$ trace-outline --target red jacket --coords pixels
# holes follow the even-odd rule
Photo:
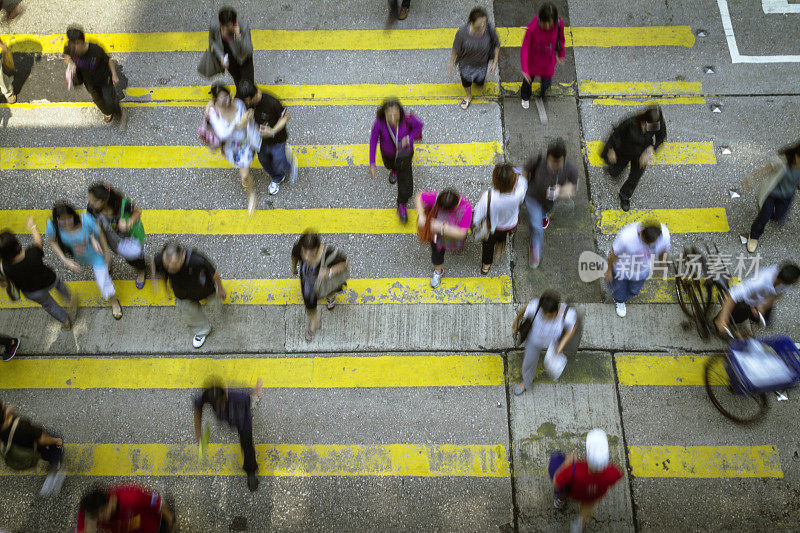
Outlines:
[[[527,27],[522,44],[520,55],[522,72],[532,77],[537,76],[544,78],[552,78],[555,70],[556,62],[556,53],[562,60],[565,56],[565,46],[564,23],[560,17],[550,30],[542,30],[536,15]]]

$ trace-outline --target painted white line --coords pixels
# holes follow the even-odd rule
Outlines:
[[[777,63],[800,63],[800,55],[785,55],[763,56],[746,56],[739,53],[732,24],[729,10],[727,0],[717,0],[722,20],[723,27],[732,61],[733,64],[742,63],[756,64]],[[762,0],[763,3],[769,0]]]
[[[765,14],[771,14],[800,13],[800,4],[789,4],[788,0],[762,0],[762,9]]]

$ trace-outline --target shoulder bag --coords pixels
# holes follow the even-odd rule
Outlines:
[[[517,333],[515,340],[518,346],[523,345],[528,337],[532,328],[533,323],[535,319],[538,314],[540,307],[540,303],[538,303],[534,314],[532,318],[530,318],[523,316],[518,324]]]
[[[486,215],[472,232],[475,241],[486,242],[492,233],[491,227],[490,216],[491,195],[492,189],[490,188],[487,193],[487,206]]]
[[[33,448],[29,448],[18,446],[13,444],[13,438],[20,419],[17,416],[12,423],[7,443],[4,445],[0,442],[0,452],[3,456],[5,462],[8,467],[13,470],[27,470],[36,466],[40,458],[40,455],[35,442]]]
[[[324,298],[332,293],[340,290],[346,283],[350,276],[349,266],[341,272],[332,277],[322,276],[317,276],[314,286],[317,297]],[[334,246],[326,246],[321,264],[322,267],[330,268],[347,260],[346,255]]]

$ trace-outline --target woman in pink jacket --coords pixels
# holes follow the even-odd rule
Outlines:
[[[539,109],[540,115],[544,115],[543,101],[546,92],[550,86],[557,62],[561,65],[565,57],[564,21],[558,16],[558,9],[552,4],[548,2],[541,6],[536,17],[531,21],[526,30],[521,49],[521,68],[524,78],[521,89],[522,107],[528,110],[532,89],[532,82],[534,77],[540,78],[541,86],[539,97],[536,102]]]

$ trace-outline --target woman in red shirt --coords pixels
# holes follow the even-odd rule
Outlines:
[[[546,2],[540,8],[538,14],[530,23],[527,28],[523,40],[520,55],[523,80],[521,90],[522,107],[528,110],[530,98],[532,94],[532,82],[534,77],[540,77],[541,86],[537,103],[537,107],[545,122],[546,118],[542,101],[550,85],[555,69],[556,63],[563,63],[565,56],[565,46],[564,21],[559,17],[557,8],[553,4]]]

